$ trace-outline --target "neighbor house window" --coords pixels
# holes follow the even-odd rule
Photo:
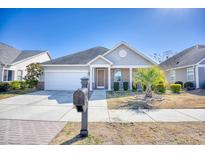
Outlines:
[[[121,69],[115,69],[114,76],[114,80],[115,82],[122,81],[122,76]]]
[[[194,81],[194,68],[192,66],[191,68],[187,68],[187,81]]]
[[[22,70],[18,70],[17,73],[17,80],[22,81],[23,77],[23,71]]]
[[[4,70],[3,81],[12,81],[13,77],[13,71],[11,70]]]
[[[170,78],[171,82],[175,82],[176,77],[175,74],[175,70],[172,70],[170,74]]]

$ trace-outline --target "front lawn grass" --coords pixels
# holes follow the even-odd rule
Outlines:
[[[5,92],[0,92],[0,100],[3,99],[16,96],[19,95],[25,94],[37,91],[34,89],[28,89],[30,88],[23,90],[12,90]]]
[[[137,123],[89,123],[89,135],[87,138],[83,138],[79,137],[80,123],[71,123],[69,122],[59,134],[52,140],[50,144],[87,144],[85,145],[92,144],[106,144],[110,145],[114,144],[205,144],[205,122],[180,122],[176,123],[172,122],[168,123],[164,122],[155,123],[157,122]]]
[[[144,95],[145,94],[139,94],[131,92],[130,93],[126,92],[117,92],[113,91],[111,92],[107,92],[107,98],[108,108],[111,109],[135,109],[139,108],[150,109],[204,109],[205,107],[205,90],[200,89],[202,90],[196,90],[185,92],[183,92],[179,94],[168,93],[164,94],[153,94],[157,97],[161,98],[163,99],[157,99],[150,102],[152,103],[147,104],[145,100],[142,99]]]

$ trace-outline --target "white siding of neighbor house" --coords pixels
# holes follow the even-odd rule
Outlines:
[[[19,70],[23,70],[23,76],[24,78],[27,73],[26,70],[26,66],[27,66],[32,63],[40,63],[50,60],[50,58],[47,53],[42,53],[44,54],[40,54],[36,56],[30,58],[21,62],[16,64],[17,65],[12,66],[15,68],[15,75],[14,80],[17,80],[17,71]]]
[[[178,69],[175,69],[175,81],[182,81],[183,83],[188,82],[187,77],[187,68],[190,68],[188,67],[184,68]],[[166,78],[168,82],[168,83],[172,83],[171,80],[170,76],[171,78],[171,70],[168,71],[165,71]],[[195,67],[194,70],[194,80],[189,82],[193,82],[196,86],[196,83],[195,78],[196,80],[195,71]]]
[[[113,64],[114,65],[141,65],[145,66],[144,65],[148,66],[153,65],[152,63],[140,55],[138,54],[134,51],[130,49],[124,45],[122,45],[120,46],[113,51],[112,51],[106,55],[104,57],[111,61]],[[125,50],[127,52],[127,56],[123,58],[119,56],[119,51],[122,51],[120,50]]]
[[[0,64],[0,82],[3,81],[2,74],[3,76],[3,70]]]

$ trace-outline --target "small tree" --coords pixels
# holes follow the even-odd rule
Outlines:
[[[136,81],[140,81],[142,84],[146,86],[145,94],[145,98],[152,98],[152,91],[151,86],[155,86],[154,87],[161,82],[165,83],[165,76],[163,71],[158,67],[152,67],[148,68],[142,68],[138,69],[137,73],[136,71],[135,79]]]
[[[38,83],[39,79],[39,78],[42,74],[43,73],[43,69],[40,63],[33,63],[29,64],[26,68],[27,72],[27,75],[25,77],[26,82],[28,83],[30,88],[36,87]]]

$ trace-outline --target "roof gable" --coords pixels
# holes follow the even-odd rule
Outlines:
[[[140,53],[132,48],[131,48],[127,45],[123,43],[119,45],[118,45],[109,51],[105,54],[104,53],[104,57],[111,61],[113,64],[114,65],[127,65],[148,66],[155,65],[155,63],[151,60]]]
[[[128,44],[125,42],[121,42],[119,43],[111,49],[104,54],[103,55],[104,57],[108,57],[105,55],[107,55],[114,51],[118,48],[122,46],[123,46],[128,49],[132,51],[136,54],[140,56],[150,63],[155,64],[153,65],[157,65],[157,63],[147,56],[142,53],[136,49],[132,47]]]
[[[111,65],[113,63],[104,57],[100,55],[98,56],[89,62],[88,64],[107,64]]]
[[[15,59],[21,52],[21,51],[17,49],[6,44],[0,42],[0,63],[7,65],[11,64]]]
[[[20,61],[25,60],[28,58],[38,55],[42,53],[45,53],[47,51],[33,50],[23,50],[14,60],[12,63],[16,63]]]
[[[3,43],[0,43],[0,63],[3,64],[7,65],[11,65],[13,64],[34,56],[45,52],[47,51],[37,50],[24,50],[22,51],[8,45]]]

